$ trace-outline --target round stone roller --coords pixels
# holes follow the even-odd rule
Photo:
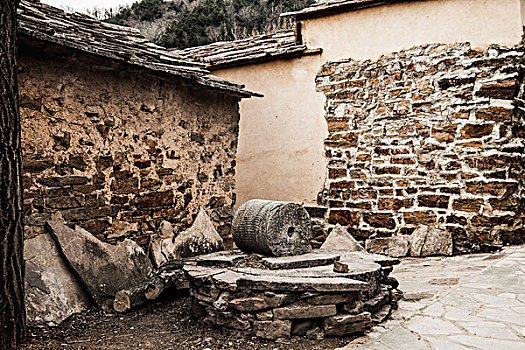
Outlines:
[[[242,205],[237,211],[233,220],[232,227],[232,235],[237,246],[242,250],[246,252],[260,253],[266,255],[275,256],[296,255],[305,253],[310,251],[311,225],[309,214],[301,205],[295,203],[261,200],[250,200]]]

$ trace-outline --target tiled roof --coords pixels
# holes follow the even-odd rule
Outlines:
[[[281,17],[293,16],[298,20],[324,16],[336,13],[358,10],[371,7],[386,5],[398,2],[417,1],[422,1],[420,0],[334,0],[330,1],[325,1],[316,3],[302,10],[293,12],[282,13]]]
[[[221,90],[229,94],[245,97],[257,95],[244,89],[244,85],[236,83],[211,75],[204,64],[196,62],[187,55],[183,57],[162,47],[155,45],[143,37],[137,29],[103,22],[86,15],[77,13],[69,13],[51,6],[35,1],[21,0],[18,10],[18,21],[19,33],[38,40],[55,44],[128,64],[140,68],[189,80],[208,88]]]
[[[190,57],[201,62],[208,64],[210,69],[241,65],[249,63],[265,61],[277,58],[298,56],[321,53],[321,49],[313,50],[309,50],[304,44],[296,44],[295,39],[294,31],[281,31],[273,34],[267,34],[254,36],[249,38],[226,42],[218,42],[207,45],[189,48],[182,50],[173,50],[172,52],[183,57]]]

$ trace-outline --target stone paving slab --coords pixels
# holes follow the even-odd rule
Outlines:
[[[354,340],[342,349],[405,350],[403,349],[445,350],[514,349],[525,350],[525,246],[506,247],[502,252],[491,254],[477,254],[449,257],[433,257],[421,259],[404,258],[399,266],[395,266],[392,274],[400,283],[400,289],[405,292],[405,298],[399,302],[399,309],[393,312],[391,320],[375,327],[364,336]]]

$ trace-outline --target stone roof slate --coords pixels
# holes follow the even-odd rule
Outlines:
[[[18,30],[20,34],[42,41],[55,44],[124,63],[143,69],[188,80],[205,87],[222,91],[231,95],[243,97],[249,97],[257,94],[244,89],[244,85],[211,75],[205,64],[194,61],[189,55],[182,56],[150,42],[140,34],[139,29],[102,22],[87,15],[76,13],[69,13],[57,8],[35,1],[21,0],[18,10]]]
[[[320,17],[337,13],[359,10],[371,7],[375,7],[399,2],[420,1],[423,0],[333,0],[329,1],[325,1],[313,4],[309,7],[302,10],[292,12],[282,13],[280,17],[287,17],[292,16],[299,20],[311,18]]]
[[[228,42],[218,42],[202,46],[194,47],[181,50],[172,50],[175,54],[185,57],[191,58],[207,64],[210,69],[214,69],[242,65],[250,63],[267,61],[273,59],[278,58],[300,56],[320,53],[321,49],[309,50],[305,44],[296,44],[294,31],[281,31],[271,34],[265,34]]]

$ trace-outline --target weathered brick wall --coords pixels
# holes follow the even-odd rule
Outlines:
[[[372,62],[348,60],[324,64],[316,79],[317,89],[327,95],[326,112],[329,134],[325,142],[325,151],[329,161],[326,184],[319,201],[329,207],[329,223],[347,225],[351,233],[363,240],[373,234],[384,236],[396,234],[409,234],[420,224],[441,226],[452,230],[456,252],[481,249],[487,244],[524,241],[524,155],[523,150],[525,105],[523,101],[523,75],[520,69],[524,51],[523,46],[508,48],[493,46],[484,51],[473,51],[468,43],[452,45],[429,45],[395,53]]]
[[[144,246],[149,234],[156,231],[161,220],[170,220],[179,231],[190,225],[199,208],[204,207],[218,221],[228,221],[235,198],[234,190],[235,186],[234,177],[239,115],[237,98],[191,86],[175,79],[167,80],[122,66],[57,50],[51,54],[47,53],[49,48],[32,48],[22,45],[19,54],[21,116],[22,120],[26,225],[27,237],[41,233],[43,223],[57,210],[69,222],[78,224],[106,241],[112,241],[125,236],[131,237]],[[223,222],[218,228],[226,236],[229,232],[229,226]]]

